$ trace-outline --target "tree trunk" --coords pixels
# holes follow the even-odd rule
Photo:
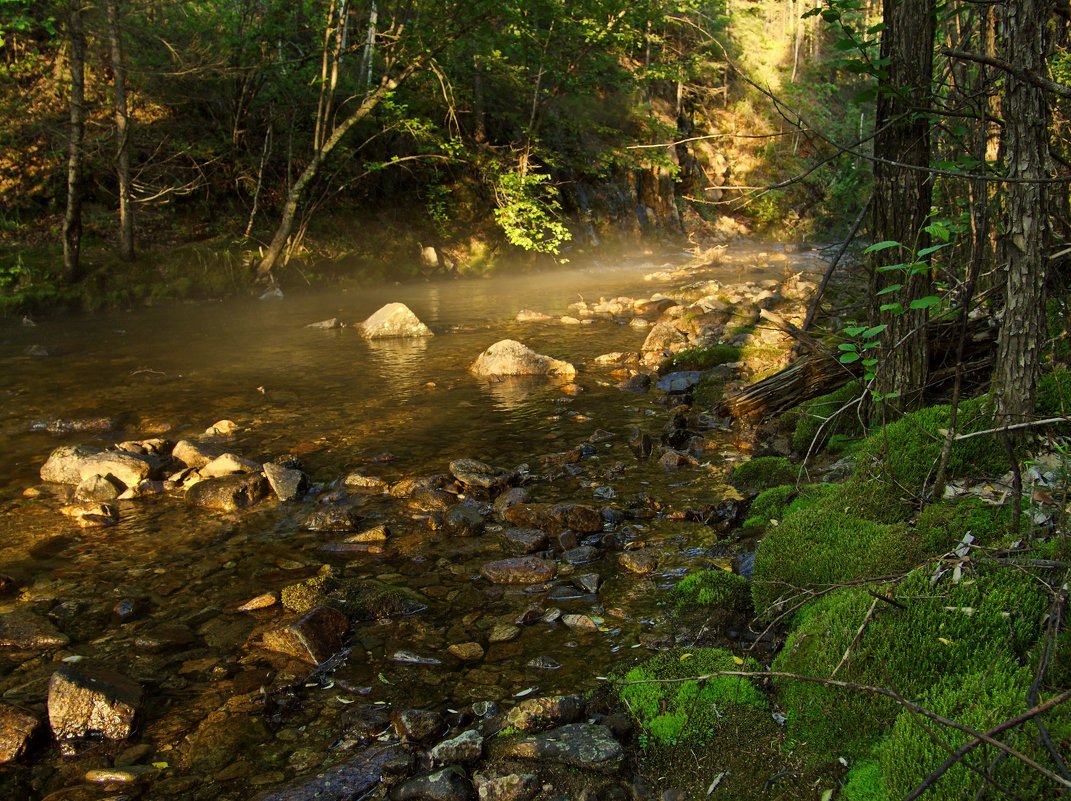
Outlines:
[[[267,251],[258,264],[256,272],[258,279],[270,274],[283,251],[292,230],[297,211],[304,197],[304,193],[326,159],[353,126],[368,117],[380,102],[407,78],[422,67],[422,61],[414,60],[397,79],[384,76],[375,91],[366,96],[359,106],[338,125],[330,136],[314,154],[311,160],[290,188],[281,219]]]
[[[129,133],[129,115],[126,92],[126,68],[123,52],[120,24],[119,0],[105,0],[110,44],[110,54],[113,73],[113,111],[115,119],[116,143],[116,170],[118,179],[120,226],[120,257],[125,260],[134,260],[134,225],[131,192]]]
[[[935,21],[935,0],[884,0],[883,11],[885,27],[882,35],[881,56],[888,66],[879,93],[874,154],[881,160],[875,163],[874,222],[875,239],[897,241],[902,246],[874,253],[871,278],[872,322],[889,326],[881,335],[874,390],[885,405],[901,411],[919,407],[928,372],[925,330],[927,311],[909,309],[912,301],[929,294],[931,283],[928,269],[881,271],[882,267],[916,261],[915,254],[929,243],[924,231],[931,204],[931,180],[927,170],[930,158],[930,124],[924,112],[930,105]],[[877,305],[898,302],[903,310],[899,313],[879,312]],[[894,284],[903,284],[901,289],[878,296],[878,292]]]
[[[1043,90],[1023,77],[1046,74],[1047,24],[1052,8],[1051,0],[1010,0],[1000,5],[1004,36],[1004,59],[1014,68],[1004,76],[1005,88],[1003,107],[1005,123],[1004,139],[1007,186],[1007,222],[1001,246],[1006,269],[1004,321],[1001,329],[991,390],[996,422],[1009,425],[1024,422],[1033,412],[1045,327],[1044,287],[1046,282],[1048,226],[1045,179],[1049,178],[1049,142],[1050,110]]]
[[[67,182],[67,201],[63,227],[64,260],[63,279],[66,283],[72,283],[80,277],[80,250],[82,230],[82,178],[84,154],[83,149],[85,126],[85,57],[86,43],[81,4],[81,0],[70,0],[68,8],[68,35],[70,51],[71,92],[70,103]]]

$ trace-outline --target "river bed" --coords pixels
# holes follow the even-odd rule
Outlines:
[[[582,265],[550,274],[297,293],[280,298],[232,300],[0,326],[0,423],[6,456],[0,470],[0,569],[19,589],[0,604],[0,614],[28,608],[63,632],[69,644],[35,653],[0,648],[0,694],[5,702],[42,712],[50,676],[60,664],[101,663],[137,680],[147,692],[138,728],[126,742],[41,746],[17,765],[0,768],[6,798],[118,798],[113,785],[85,782],[86,773],[130,760],[153,770],[151,778],[124,789],[122,798],[251,798],[328,764],[353,744],[355,712],[377,706],[457,710],[478,701],[509,702],[524,695],[583,691],[666,634],[658,594],[690,569],[727,564],[729,550],[692,513],[717,504],[727,470],[744,456],[729,430],[711,426],[703,463],[674,472],[637,458],[627,444],[634,428],[658,438],[669,414],[663,392],[629,393],[591,361],[602,353],[638,350],[648,331],[622,320],[598,319],[587,325],[515,322],[517,311],[531,309],[560,317],[574,301],[620,296],[644,298],[704,279],[735,285],[819,268],[814,251],[786,257],[778,250],[741,244],[719,264],[685,271],[686,254]],[[331,552],[332,535],[303,529],[303,522],[322,500],[347,495],[340,481],[354,469],[387,481],[443,473],[459,457],[524,471],[532,500],[575,502],[627,511],[589,541],[607,552],[588,564],[560,564],[557,579],[533,585],[494,585],[480,577],[480,565],[511,553],[494,531],[472,538],[444,538],[433,516],[390,498],[349,493],[348,501],[367,522],[387,524],[393,536],[380,548]],[[144,437],[191,438],[222,418],[238,425],[226,449],[258,462],[293,453],[320,491],[292,505],[268,501],[234,514],[210,513],[167,495],[120,502],[119,525],[82,531],[57,512],[67,498],[36,475],[51,450],[69,443],[107,444]],[[348,655],[302,686],[301,668],[258,649],[255,636],[285,614],[278,605],[250,613],[235,610],[249,600],[312,576],[326,563],[343,573],[418,591],[428,608],[410,616],[358,624],[350,635]],[[474,378],[466,369],[482,350],[505,337],[580,366],[576,382],[490,382]],[[420,341],[367,342],[349,327],[323,331],[305,326],[334,316],[351,326],[392,300],[406,303],[437,335]],[[505,640],[491,635],[532,605],[590,617],[596,627],[584,630],[554,622],[523,626]],[[658,570],[639,577],[619,570],[616,551],[628,547],[657,553]],[[477,662],[461,662],[445,649],[459,642],[480,642],[486,653]],[[113,419],[108,432],[64,431],[70,421]],[[575,464],[552,456],[589,444],[593,453]],[[574,578],[593,573],[602,586],[591,594]]]

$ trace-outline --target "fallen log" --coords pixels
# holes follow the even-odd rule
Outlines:
[[[808,352],[780,371],[762,380],[726,396],[718,407],[718,413],[738,419],[759,422],[784,412],[806,401],[832,392],[863,374],[858,363],[846,365],[839,362],[838,354],[806,333],[772,314],[763,313],[763,318],[795,337]],[[932,320],[927,327],[929,349],[930,375],[926,391],[935,391],[954,374],[954,364],[958,349],[958,327],[953,319]],[[981,373],[991,366],[991,352],[996,341],[997,327],[991,317],[969,321],[964,352],[965,365],[971,372]]]

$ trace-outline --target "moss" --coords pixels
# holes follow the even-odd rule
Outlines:
[[[957,501],[945,501],[929,505],[918,516],[915,529],[921,550],[928,556],[936,556],[952,551],[968,532],[973,535],[977,544],[989,546],[997,544],[1009,533],[1013,516],[1011,505],[995,506],[973,498],[965,498]]]
[[[730,483],[736,486],[759,490],[796,482],[800,469],[783,457],[768,456],[756,458],[742,463],[735,467],[730,475]]]
[[[985,731],[1024,710],[1024,699],[1031,680],[1031,671],[1005,661],[976,672],[941,681],[923,704],[931,711],[981,731]],[[948,757],[948,748],[957,749],[968,740],[968,735],[947,727],[940,729],[940,745],[922,726],[916,716],[905,710],[898,715],[889,738],[879,749],[883,783],[893,797],[904,797]],[[928,792],[926,797],[939,801],[953,801],[975,798],[983,782],[982,777],[967,768],[964,762],[987,772],[998,752],[987,746],[977,747],[960,763],[950,768]],[[1015,759],[1002,759],[993,777],[999,784],[1015,791],[1020,798],[1040,798],[1044,796],[1027,792],[1031,772]],[[1001,739],[1016,749],[1029,750],[1030,735],[1021,730]]]
[[[894,686],[904,697],[927,700],[938,686],[953,686],[958,678],[984,672],[994,665],[1029,662],[1042,631],[1042,619],[1049,603],[1036,578],[1010,568],[990,567],[966,574],[956,583],[948,573],[935,584],[932,565],[912,571],[894,590],[897,605],[878,603],[857,641],[855,637],[874,600],[863,588],[845,588],[834,592],[809,605],[797,615],[796,626],[774,664],[775,670],[828,678],[851,644],[850,656],[836,678],[871,686]],[[820,759],[836,753],[854,759],[866,758],[877,743],[886,737],[899,709],[890,699],[795,681],[777,681],[780,704],[788,711],[790,732]]]
[[[305,613],[316,607],[324,604],[326,596],[336,585],[336,578],[333,568],[328,565],[323,565],[316,575],[297,583],[284,587],[281,592],[281,600],[284,607],[289,610],[301,614]]]
[[[1063,415],[1071,408],[1071,371],[1059,370],[1042,375],[1037,386],[1035,407],[1038,414],[1045,417]]]
[[[865,760],[854,765],[846,777],[840,798],[844,801],[892,801],[883,784],[880,764],[874,760]]]
[[[856,437],[862,433],[862,425],[858,416],[848,404],[860,396],[861,390],[857,382],[851,382],[843,387],[833,392],[802,404],[790,413],[790,419],[795,419],[795,426],[791,442],[793,450],[804,453],[810,450],[820,451],[835,435]]]
[[[674,355],[667,367],[663,368],[661,372],[666,373],[681,370],[704,370],[739,360],[741,353],[739,348],[726,344],[714,344],[696,347],[684,350]]]
[[[856,479],[882,481],[906,496],[917,496],[933,478],[937,468],[944,439],[942,432],[949,427],[950,408],[947,404],[925,408],[907,415],[872,434],[861,446]],[[1001,474],[1008,469],[1007,456],[998,439],[988,436],[981,436],[957,442],[952,450],[948,466],[948,477],[954,478],[966,475]],[[992,419],[986,410],[985,397],[965,401],[960,406],[957,429],[962,434],[992,428]]]
[[[674,744],[689,740],[706,740],[713,736],[723,716],[729,716],[736,707],[766,708],[766,698],[747,679],[729,676],[712,678],[700,683],[695,677],[720,671],[757,670],[759,665],[751,660],[739,662],[729,651],[713,648],[667,650],[627,672],[619,684],[619,697],[642,727],[648,741],[663,744]],[[678,682],[664,682],[675,679],[686,679]]]
[[[750,608],[750,591],[748,581],[740,575],[719,569],[694,572],[684,577],[669,593],[669,599],[678,612],[695,607],[716,607],[736,612],[747,612]]]
[[[755,609],[761,615],[778,611],[789,599],[797,597],[803,592],[849,581],[904,572],[917,562],[920,553],[917,544],[905,525],[876,523],[841,511],[841,491],[826,494],[810,506],[787,516],[779,526],[769,529],[757,552],[752,590]]]
[[[751,529],[765,529],[772,520],[782,521],[786,517],[796,512],[809,507],[823,497],[840,491],[837,484],[810,484],[797,488],[792,485],[783,485],[771,488],[760,493],[752,503],[744,527]]]

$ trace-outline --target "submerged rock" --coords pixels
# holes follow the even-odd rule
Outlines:
[[[577,722],[583,717],[584,709],[581,697],[574,695],[540,697],[527,699],[521,702],[507,713],[506,722],[519,730],[529,732],[538,732]]]
[[[367,339],[425,337],[433,336],[433,332],[404,304],[396,302],[387,304],[378,310],[363,322],[356,326],[360,334]]]
[[[480,568],[480,572],[487,580],[497,584],[528,583],[536,583],[551,580],[557,572],[557,566],[554,562],[534,557],[519,557],[488,562]]]
[[[400,738],[412,742],[426,742],[441,734],[446,726],[440,713],[421,709],[408,709],[394,712],[391,717],[392,726]]]
[[[480,461],[472,459],[458,459],[450,462],[449,471],[459,482],[467,488],[474,488],[491,491],[505,489],[515,477],[515,472],[492,466]]]
[[[310,531],[331,532],[353,532],[359,528],[362,516],[349,507],[342,505],[332,505],[314,511],[307,516],[302,527]]]
[[[116,525],[119,520],[119,512],[116,506],[106,503],[89,503],[62,507],[60,511],[65,515],[75,521],[80,528],[92,528]]]
[[[125,676],[110,670],[85,668],[68,665],[61,668],[52,675],[48,691],[48,715],[51,728],[57,739],[91,736],[101,736],[108,739],[121,740],[129,736],[142,701],[142,690],[138,684]]]
[[[503,510],[503,519],[517,526],[537,528],[546,531],[559,531],[567,529],[583,533],[601,532],[603,528],[603,520],[599,511],[589,506],[571,503],[557,504],[515,504]]]
[[[293,469],[277,463],[269,462],[263,465],[265,475],[272,489],[281,501],[288,501],[295,500],[306,492],[308,487],[308,478],[301,470]]]
[[[0,703],[0,764],[11,762],[24,755],[29,748],[32,740],[41,729],[43,721],[40,716],[27,710],[4,703]]]
[[[8,613],[0,614],[0,647],[7,647],[22,650],[41,650],[68,645],[69,638],[55,628],[51,622],[25,609],[20,608]]]
[[[259,797],[256,801],[353,801],[364,796],[382,781],[385,765],[393,759],[399,751],[396,747],[388,746],[367,751],[350,760],[310,777],[303,778],[283,789],[273,791]]]
[[[410,778],[394,788],[390,795],[391,801],[469,801],[473,796],[473,788],[469,781],[461,770],[453,765],[434,772]]]
[[[523,376],[543,376],[573,378],[576,373],[575,367],[569,363],[536,353],[519,342],[507,339],[493,344],[479,356],[470,368],[471,372],[482,377]]]

